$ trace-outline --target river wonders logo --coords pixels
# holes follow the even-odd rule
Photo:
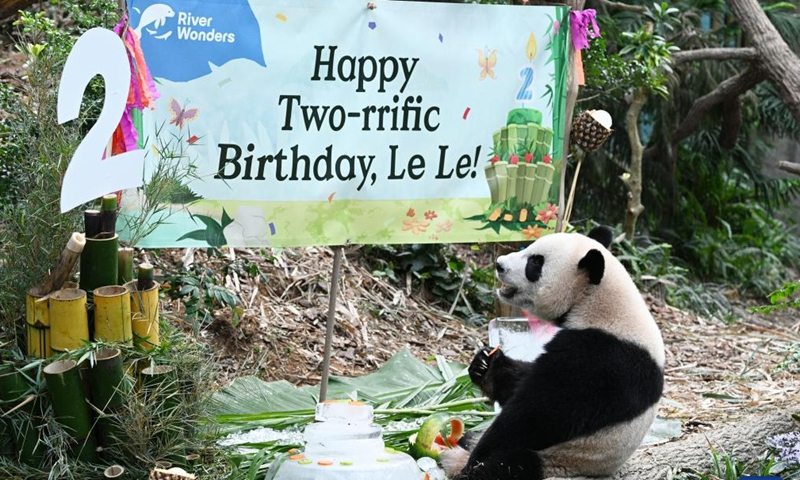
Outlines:
[[[168,4],[157,3],[149,6],[142,12],[137,26],[135,30],[140,37],[145,33],[159,40],[168,40],[176,31],[178,40],[198,42],[232,43],[236,42],[236,33],[228,31],[223,31],[217,28],[214,16],[198,15],[188,11],[175,12]],[[174,17],[177,21],[174,29],[167,24],[172,22]]]

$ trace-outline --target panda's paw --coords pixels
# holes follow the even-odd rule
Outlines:
[[[440,456],[439,465],[445,472],[447,478],[455,478],[465,467],[469,459],[470,452],[459,445],[453,448],[443,451]]]
[[[500,351],[495,351],[491,348],[487,347],[480,350],[473,359],[468,369],[468,372],[471,379],[475,384],[480,386],[483,382],[491,364],[493,357],[501,353]]]

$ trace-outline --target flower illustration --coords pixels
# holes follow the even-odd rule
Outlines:
[[[409,208],[406,214],[406,216],[410,217],[414,217],[415,215],[415,211],[413,208]]]
[[[552,160],[551,159],[551,155],[548,154],[543,157],[543,163],[548,164],[550,164]]]
[[[429,210],[424,213],[424,215],[426,220],[432,220],[438,217],[438,216],[435,211],[431,210]]]
[[[548,203],[544,209],[539,211],[535,219],[542,222],[546,224],[553,220],[557,218],[557,206],[552,204]]]
[[[531,152],[527,152],[524,156],[524,159],[525,163],[531,163],[533,159],[533,156]]]
[[[537,239],[540,237],[544,230],[537,226],[528,226],[522,230],[523,235],[525,236],[526,240]]]
[[[419,234],[427,231],[427,227],[430,225],[430,221],[424,221],[417,219],[407,219],[403,221],[402,231],[411,231],[415,235],[419,235]]]
[[[437,232],[449,232],[453,226],[452,221],[448,220],[447,221],[437,224]]]

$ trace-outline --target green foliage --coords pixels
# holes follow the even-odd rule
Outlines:
[[[796,480],[800,478],[800,468],[787,466],[776,459],[773,451],[760,458],[749,461],[742,460],[732,453],[719,452],[712,446],[710,450],[711,462],[711,470],[707,472],[702,472],[689,468],[684,468],[672,478],[679,480],[738,480],[743,476],[774,476],[778,475],[784,480]]]
[[[239,261],[230,263],[225,262],[222,272],[220,272],[202,262],[193,263],[188,269],[183,267],[177,269],[173,268],[165,274],[164,281],[166,294],[172,299],[181,300],[185,307],[184,318],[190,322],[196,332],[213,322],[213,312],[223,309],[230,308],[232,325],[236,326],[243,312],[241,306],[241,298],[223,285],[218,284],[217,274],[221,273],[223,278],[230,271],[243,268]],[[222,257],[222,253],[215,248],[210,248],[207,251],[210,256]],[[252,272],[252,268],[247,269]]]
[[[752,311],[764,314],[768,314],[777,311],[789,309],[800,309],[800,299],[794,295],[800,288],[800,282],[790,282],[784,284],[783,287],[766,295],[771,305],[760,306],[751,308]]]
[[[413,278],[422,288],[424,293],[430,296],[433,301],[440,301],[451,308],[453,312],[468,320],[483,321],[492,307],[494,299],[493,293],[494,275],[492,267],[478,268],[471,262],[462,258],[453,246],[438,244],[416,244],[412,245],[383,245],[365,246],[366,258],[370,260],[374,276],[389,278],[399,285],[403,285],[407,275]],[[484,248],[479,245],[473,245],[473,250]]]

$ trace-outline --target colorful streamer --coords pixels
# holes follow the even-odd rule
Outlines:
[[[586,49],[589,45],[589,37],[593,38],[600,36],[600,30],[596,20],[596,12],[593,8],[580,11],[570,11],[570,20],[571,34],[573,46],[576,50],[581,50]]]

